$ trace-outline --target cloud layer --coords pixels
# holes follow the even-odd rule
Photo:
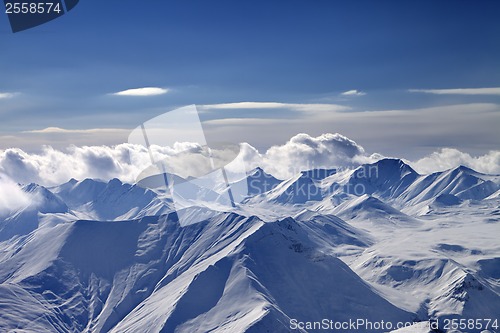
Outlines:
[[[485,155],[475,157],[456,149],[448,148],[444,148],[442,149],[414,162],[411,162],[412,166],[420,173],[425,174],[450,169],[460,165],[463,165],[471,168],[477,171],[488,174],[500,174],[500,151],[491,151]]]
[[[134,182],[139,174],[152,164],[149,151],[143,145],[121,144],[114,146],[71,146],[64,150],[57,150],[47,146],[39,153],[29,153],[17,148],[0,150],[0,175],[3,180],[2,187],[6,194],[1,196],[7,198],[12,182],[25,184],[33,182],[48,186],[61,184],[72,178],[80,180],[87,178],[94,178],[106,180],[117,178],[127,182]],[[373,162],[383,157],[379,154],[368,154],[362,146],[343,135],[327,133],[316,137],[301,133],[295,136],[282,145],[276,145],[261,153],[252,146],[246,143],[241,144],[237,159],[244,162],[248,169],[260,166],[277,177],[283,179],[303,170],[314,168],[341,168],[354,167],[360,164]],[[418,160],[409,162],[419,173],[428,173],[449,169],[463,164],[483,173],[500,174],[500,151],[493,151],[481,156],[473,156],[455,149],[444,148]],[[202,150],[199,145],[190,143],[178,143],[171,147],[153,146],[151,152],[154,160],[159,161],[171,158],[180,152],[191,151],[194,159]],[[226,163],[224,153],[216,153],[212,155],[222,160],[215,164]],[[10,183],[5,183],[6,179],[10,179]],[[193,170],[193,174],[199,171]]]
[[[272,145],[281,144],[298,133],[304,132],[314,136],[338,132],[361,143],[367,151],[379,152],[387,156],[399,156],[412,160],[428,155],[444,147],[454,148],[479,156],[490,150],[496,150],[500,141],[500,132],[497,125],[500,120],[500,103],[469,103],[410,109],[402,109],[362,110],[343,105],[328,103],[301,103],[259,102],[248,102],[213,104],[198,106],[205,135],[210,142],[249,142],[263,152]],[[116,145],[126,141],[131,129],[121,128],[68,129],[50,127],[34,131],[10,132],[0,135],[0,149],[16,147],[30,151],[39,149],[42,142],[58,149],[65,149],[70,143],[77,146]],[[134,127],[145,119],[136,115],[137,119]],[[122,121],[118,114],[113,117],[113,122]],[[166,110],[162,109],[154,111],[155,115]]]
[[[500,87],[494,87],[490,88],[467,88],[445,89],[409,89],[408,92],[419,93],[425,93],[441,95],[500,95]]]
[[[238,102],[234,103],[228,103],[214,104],[202,105],[198,108],[203,111],[212,110],[217,110],[260,109],[289,109],[289,110],[305,112],[312,111],[343,111],[351,109],[347,106],[337,104],[319,103],[292,103],[270,102]]]

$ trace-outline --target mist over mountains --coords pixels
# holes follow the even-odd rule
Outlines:
[[[321,322],[324,318],[340,322],[362,318],[369,322],[385,321],[394,326],[380,328],[360,327],[358,332],[397,330],[396,324],[457,319],[500,320],[499,230],[500,176],[483,174],[463,166],[422,176],[400,159],[383,159],[351,169],[324,169],[306,170],[286,179],[278,179],[257,167],[237,182],[248,184],[249,194],[235,207],[222,209],[213,193],[224,192],[224,188],[207,191],[191,188],[198,197],[183,208],[173,205],[171,194],[161,189],[148,189],[114,179],[108,182],[90,179],[72,180],[58,186],[46,187],[32,183],[19,187],[29,200],[23,205],[3,214],[0,220],[0,295],[2,310],[1,329],[31,332],[320,332],[290,323]],[[202,222],[180,226],[177,215],[181,210],[184,217],[208,216]],[[429,330],[415,327],[414,332]],[[481,329],[464,330],[480,333]],[[490,326],[491,333],[498,329]]]

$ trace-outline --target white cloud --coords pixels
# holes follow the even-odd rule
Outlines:
[[[5,187],[0,184],[2,191],[0,198],[4,197],[3,207],[12,206],[11,201],[6,203],[11,183],[27,183],[34,182],[44,185],[57,185],[65,182],[72,178],[80,179],[91,178],[107,180],[117,178],[127,182],[134,182],[139,174],[151,165],[150,154],[144,146],[129,144],[120,144],[113,146],[71,146],[61,150],[46,146],[39,153],[29,153],[18,148],[0,150],[0,175],[11,180]],[[283,179],[303,170],[315,168],[339,168],[354,167],[360,164],[373,162],[382,158],[382,154],[367,154],[361,145],[343,135],[327,133],[315,136],[302,133],[293,136],[284,144],[272,146],[262,153],[248,143],[241,144],[237,159],[244,162],[248,169],[260,166],[277,177]],[[459,165],[465,165],[477,171],[490,174],[500,174],[500,151],[493,151],[480,156],[474,156],[452,148],[443,148],[424,157],[409,162],[417,171],[424,174],[453,168]],[[195,164],[202,159],[203,150],[197,143],[177,143],[172,147],[151,146],[154,161],[168,160],[172,162],[172,167],[188,174],[197,174],[201,172]],[[215,165],[224,165],[229,161],[228,156],[235,157],[223,150],[211,154],[216,158]],[[193,153],[185,159],[174,159],[177,153],[188,150]],[[181,163],[190,160],[194,166],[190,169]],[[59,132],[60,128],[47,130]],[[25,203],[20,198],[18,202]]]
[[[410,89],[407,91],[414,93],[425,93],[441,95],[500,95],[500,87],[493,87],[489,88],[467,88],[445,89]]]
[[[284,119],[260,118],[224,118],[218,119],[208,120],[203,122],[204,125],[217,126],[257,126],[255,125],[261,126],[275,124],[280,124],[287,123],[293,120]]]
[[[103,128],[85,129],[65,129],[57,127],[48,127],[44,129],[38,130],[23,131],[23,133],[42,134],[94,134],[105,133],[120,132],[124,132],[128,133],[130,131],[127,129]]]
[[[33,197],[26,193],[13,181],[8,177],[0,173],[0,217],[7,215],[12,212],[17,210],[28,206],[34,199]]]
[[[15,93],[9,93],[3,92],[5,93],[0,92],[0,99],[6,99],[14,97],[17,94]]]
[[[237,102],[235,103],[224,103],[218,104],[202,105],[201,108],[204,109],[266,109],[279,108],[283,108],[288,104],[276,102]]]
[[[44,144],[60,149],[64,149],[71,144],[78,146],[109,145],[114,145],[125,142],[130,133],[130,129],[110,128],[74,129],[67,129],[55,127],[49,127],[44,129],[30,130],[8,135],[0,135],[0,149],[5,149],[15,147],[28,150],[39,150],[41,145]]]
[[[137,88],[129,89],[113,93],[113,95],[120,96],[152,96],[161,95],[165,94],[169,92],[169,89],[156,87],[145,87],[141,88]]]
[[[474,157],[468,154],[452,148],[444,148],[416,161],[409,163],[414,167],[417,172],[424,174],[450,169],[462,165],[466,166],[482,173],[491,174],[500,174],[500,151],[490,151],[489,153],[479,156]]]
[[[337,132],[362,143],[365,149],[382,153],[388,156],[402,156],[408,159],[416,159],[433,152],[443,147],[455,148],[475,154],[484,154],[487,150],[496,150],[500,139],[500,132],[497,125],[500,119],[500,105],[493,103],[472,103],[413,109],[354,111],[344,112],[345,106],[333,104],[292,104],[296,109],[278,109],[290,104],[273,102],[262,104],[258,102],[244,102],[203,106],[198,109],[207,110],[211,108],[211,117],[203,122],[205,135],[210,142],[248,142],[259,149],[263,150],[274,144],[285,142],[297,133],[304,132],[313,136]],[[19,147],[30,151],[40,148],[41,143],[50,145],[58,149],[65,149],[70,143],[77,146],[116,145],[126,141],[131,130],[110,128],[80,129],[47,128],[21,133],[9,133],[0,137],[0,148]],[[258,112],[252,116],[244,109],[237,109],[227,114],[223,110],[232,107],[240,108],[259,107],[265,112]]]
[[[16,148],[0,151],[0,171],[7,175],[16,182],[23,183],[35,182],[44,185],[56,185],[67,181],[72,178],[81,179],[88,178],[107,179],[118,177],[131,182],[133,179],[130,174],[142,165],[135,166],[129,163],[129,147],[122,145],[116,147],[100,146],[85,146],[81,147],[71,146],[66,151],[56,150],[51,147],[44,147],[41,153],[28,153]]]
[[[308,112],[306,113],[315,112],[336,112],[350,110],[351,108],[347,106],[335,104],[287,104],[289,105],[291,109],[303,112]]]
[[[58,150],[47,146],[39,153],[29,153],[17,148],[0,150],[0,172],[9,177],[15,182],[24,183],[35,182],[46,186],[62,184],[72,178],[78,179],[93,178],[108,180],[112,178],[117,178],[129,182],[134,182],[139,174],[152,164],[148,150],[144,146],[128,144],[121,144],[116,146],[71,146],[64,150]],[[244,143],[240,145],[240,153],[237,158],[245,163],[248,168],[260,166],[279,177],[284,178],[302,170],[318,167],[347,166],[355,165],[359,162],[359,158],[367,159],[363,148],[355,142],[339,134],[324,134],[317,137],[313,137],[306,134],[297,134],[284,144],[272,147],[262,154],[249,144]],[[177,143],[172,147],[152,146],[152,154],[155,161],[161,161],[167,159],[172,162],[171,166],[175,168],[179,161],[201,161],[202,150],[198,144],[188,143]],[[228,163],[228,156],[235,157],[224,150],[212,151],[212,155],[216,160],[214,165],[224,165]],[[179,173],[196,174],[200,172],[193,163],[187,163],[194,166],[191,171],[184,165],[177,165]],[[189,149],[193,154],[176,161],[173,157],[178,153]]]
[[[347,167],[355,165],[354,158],[365,154],[364,148],[348,138],[338,133],[333,134],[329,133],[315,137],[302,133],[296,135],[283,145],[273,146],[262,156],[264,163],[263,167],[268,171],[280,177],[284,178],[303,170],[318,168]]]
[[[341,105],[336,104],[306,103],[291,103],[269,102],[238,102],[236,103],[226,103],[218,104],[202,105],[198,108],[203,111],[206,110],[226,110],[249,109],[290,109],[290,110],[306,112],[311,111],[342,111],[350,109],[349,107]]]
[[[353,90],[349,90],[342,93],[341,94],[341,95],[346,96],[361,96],[366,95],[366,93],[361,91],[355,90],[355,89]]]
[[[141,172],[151,165],[151,158],[148,150],[141,145],[122,144],[114,146],[71,146],[63,150],[58,150],[48,146],[43,147],[42,151],[38,153],[29,153],[17,148],[12,148],[0,151],[0,173],[10,177],[13,181],[24,184],[33,182],[47,186],[58,185],[67,181],[72,178],[79,179],[92,178],[106,180],[117,178],[127,182],[133,183]],[[160,161],[170,158],[180,152],[191,150],[193,154],[184,158],[183,161],[191,161],[199,159],[200,145],[191,143],[177,143],[172,147],[151,146],[152,154],[155,161]],[[178,167],[178,174],[187,173],[197,174],[197,163],[189,163]],[[172,167],[176,167],[175,163]]]
[[[496,150],[500,141],[500,132],[497,125],[500,120],[500,105],[492,103],[468,103],[415,109],[403,109],[344,112],[340,111],[324,112],[298,112],[287,117],[278,117],[269,112],[269,117],[249,118],[235,116],[231,113],[232,118],[213,119],[203,122],[207,136],[213,141],[248,142],[261,149],[268,148],[270,144],[284,142],[297,133],[304,132],[317,136],[326,133],[338,132],[361,143],[367,151],[379,152],[387,156],[400,156],[410,159],[416,159],[433,152],[443,147],[450,147],[468,151],[474,154],[483,154],[488,150]]]

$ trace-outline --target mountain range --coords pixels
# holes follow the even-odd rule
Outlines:
[[[464,166],[427,175],[420,175],[401,159],[384,159],[352,169],[319,169],[302,171],[286,180],[277,179],[260,168],[249,171],[246,177],[232,183],[235,189],[243,184],[249,191],[238,194],[235,207],[217,202],[229,188],[225,186],[205,190],[202,185],[186,181],[186,191],[173,194],[158,187],[124,183],[119,180],[71,180],[59,186],[47,187],[36,184],[19,185],[32,202],[0,218],[0,331],[13,332],[321,332],[326,330],[306,325],[327,319],[340,323],[359,319],[374,323],[384,321],[392,326],[360,328],[343,332],[429,332],[431,328],[418,324],[465,319],[482,324],[455,331],[470,332],[498,332],[500,322],[500,176],[482,174]],[[200,223],[180,224],[180,213],[184,218],[206,216]],[[399,329],[397,322],[415,326]]]

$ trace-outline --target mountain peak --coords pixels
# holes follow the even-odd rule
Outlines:
[[[114,178],[112,179],[108,182],[109,187],[110,186],[120,186],[124,184],[119,180],[120,179]]]
[[[40,185],[33,183],[31,183],[23,187],[24,191],[32,195],[32,201],[30,207],[42,213],[64,213],[69,211],[68,207],[64,202],[48,189]]]
[[[394,197],[399,195],[419,177],[419,174],[401,159],[390,158],[386,158],[371,164],[365,164],[357,168],[350,177],[349,184],[352,188],[358,188],[356,195],[365,194],[371,194],[376,192],[383,197]]]
[[[415,172],[411,166],[401,159],[397,158],[384,158],[372,164],[376,165],[395,168],[411,170],[413,172]]]
[[[459,166],[453,169],[452,170],[469,174],[478,174],[480,173],[476,171],[471,168],[464,165],[459,165]]]
[[[23,190],[28,193],[30,193],[37,190],[37,189],[41,186],[35,183],[30,183],[24,186],[23,185]]]
[[[269,197],[273,202],[281,203],[302,204],[308,201],[319,201],[323,199],[322,190],[312,178],[300,173],[289,179],[282,182],[271,191]]]

